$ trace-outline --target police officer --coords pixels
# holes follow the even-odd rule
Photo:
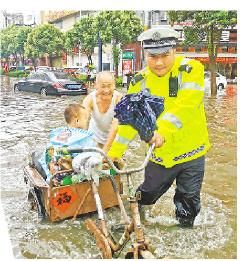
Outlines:
[[[204,157],[210,146],[204,109],[204,69],[201,63],[193,59],[187,59],[181,56],[176,56],[176,45],[178,34],[174,29],[163,27],[148,30],[142,33],[138,39],[142,43],[145,54],[147,66],[140,73],[135,76],[130,85],[128,93],[136,93],[145,88],[149,89],[152,95],[164,97],[164,110],[157,120],[157,129],[154,133],[153,137],[149,143],[155,143],[155,148],[151,158],[145,170],[145,178],[142,184],[137,189],[141,194],[140,205],[152,205],[168,190],[176,179],[176,188],[174,198],[175,210],[176,218],[182,226],[192,227],[195,219],[200,210],[200,192],[204,174],[205,157]],[[128,125],[119,125],[117,134],[108,154],[113,160],[121,158],[127,148],[129,143],[135,136],[137,132],[134,128]]]

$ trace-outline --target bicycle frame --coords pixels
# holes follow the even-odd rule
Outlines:
[[[107,161],[111,168],[118,174],[127,174],[128,196],[128,200],[130,204],[131,220],[128,216],[124,207],[120,194],[116,185],[113,177],[109,175],[114,191],[116,194],[120,209],[122,215],[124,219],[125,227],[124,231],[121,237],[118,242],[115,242],[110,232],[108,232],[106,221],[104,217],[104,211],[101,204],[101,200],[99,195],[97,186],[93,180],[91,182],[92,189],[94,196],[98,214],[98,218],[100,225],[99,229],[95,222],[88,218],[85,222],[87,229],[95,236],[97,245],[100,249],[102,253],[104,259],[111,259],[113,255],[118,257],[126,244],[131,238],[131,234],[135,232],[135,240],[133,244],[131,249],[126,253],[126,258],[132,258],[137,259],[141,258],[150,259],[155,258],[149,250],[149,242],[145,239],[144,232],[142,227],[141,222],[138,206],[139,194],[134,193],[133,185],[132,183],[131,174],[142,170],[146,167],[155,145],[151,145],[148,151],[145,159],[142,165],[138,168],[127,170],[120,170],[116,168],[114,164],[101,149],[97,148],[73,148],[75,149],[67,148],[62,148],[57,150],[64,152],[76,153],[89,152],[97,152],[101,154]],[[119,251],[118,255],[115,254]]]

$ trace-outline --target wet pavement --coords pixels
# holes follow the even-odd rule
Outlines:
[[[44,148],[47,142],[50,129],[64,125],[63,110],[68,103],[81,100],[86,96],[74,97],[48,97],[44,98],[37,94],[25,93],[15,94],[12,89],[14,80],[2,76],[1,84],[1,199],[12,245],[14,256],[18,258],[74,258],[82,259],[99,258],[100,254],[92,237],[87,231],[83,223],[85,217],[74,221],[70,220],[54,223],[47,221],[39,223],[36,212],[30,210],[27,201],[28,188],[23,179],[23,168],[28,162],[30,153],[36,149]],[[237,158],[236,154],[237,138],[236,116],[237,110],[236,93],[227,91],[219,94],[217,98],[206,97],[205,102],[210,138],[212,147],[207,155],[205,178],[203,184],[201,196],[202,200],[202,209],[197,218],[193,229],[184,229],[177,227],[174,215],[174,205],[172,200],[174,193],[174,185],[147,213],[152,224],[144,227],[146,235],[151,241],[156,257],[161,258],[221,258],[235,259],[237,255],[237,178]],[[129,166],[138,166],[144,157],[145,147],[144,143],[137,140],[131,144],[126,156]],[[109,226],[120,222],[120,211],[116,208],[111,208],[106,213]],[[134,183],[136,187],[143,179],[143,172],[134,175]],[[92,219],[97,218],[96,214],[92,214]],[[125,257],[123,252],[120,257]],[[116,237],[121,235],[116,233]]]

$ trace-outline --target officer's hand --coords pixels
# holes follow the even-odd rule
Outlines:
[[[156,149],[157,148],[161,147],[164,143],[165,141],[164,137],[163,137],[155,131],[154,130],[154,135],[150,141],[149,140],[149,144],[155,144]]]

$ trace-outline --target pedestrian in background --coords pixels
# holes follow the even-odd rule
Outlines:
[[[7,63],[5,63],[4,66],[4,71],[6,75],[9,71],[9,68]]]

